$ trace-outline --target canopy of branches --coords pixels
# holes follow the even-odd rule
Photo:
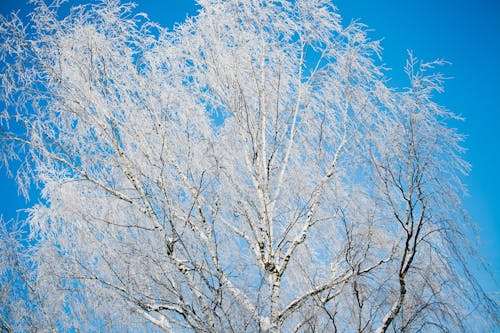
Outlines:
[[[1,78],[0,150],[5,164],[16,159],[22,162],[15,172],[22,191],[34,184],[40,188],[40,201],[30,208],[26,225],[30,232],[29,257],[15,233],[4,230],[0,244],[1,253],[0,326],[5,331],[43,330],[62,331],[152,330],[211,332],[364,332],[469,331],[479,316],[486,330],[495,330],[498,306],[486,297],[467,269],[468,247],[465,215],[461,207],[461,177],[469,167],[461,158],[461,136],[446,124],[454,115],[433,101],[433,93],[441,91],[443,78],[433,70],[442,62],[424,63],[410,55],[406,66],[410,87],[392,90],[379,63],[380,44],[368,38],[363,24],[344,24],[334,6],[328,0],[199,0],[199,13],[170,31],[134,13],[133,6],[112,0],[61,10],[66,5],[36,0],[29,21],[15,16],[1,18],[0,68]]]

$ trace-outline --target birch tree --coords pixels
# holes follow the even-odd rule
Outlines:
[[[198,0],[199,13],[169,31],[134,12],[134,6],[111,0],[66,9],[62,1],[35,0],[29,23],[14,15],[1,18],[2,114],[0,118],[3,161],[21,160],[16,173],[21,191],[37,185],[41,199],[29,209],[28,225],[31,232],[37,294],[42,296],[47,320],[41,320],[39,329],[96,331],[133,329],[209,332],[352,332],[469,331],[475,317],[481,317],[486,331],[495,329],[499,307],[485,295],[468,270],[467,219],[460,202],[463,191],[461,180],[469,165],[461,159],[461,136],[446,123],[455,116],[431,100],[442,88],[442,77],[433,71],[434,63],[423,63],[410,56],[406,70],[411,83],[408,89],[392,89],[380,64],[380,43],[369,39],[364,26],[356,22],[345,24],[330,1]]]
[[[37,280],[32,269],[32,263],[29,258],[31,252],[29,248],[29,241],[21,223],[12,221],[5,221],[0,217],[0,331],[9,333],[23,331],[30,327],[43,327],[53,331],[55,330],[50,319],[42,295],[38,294]]]

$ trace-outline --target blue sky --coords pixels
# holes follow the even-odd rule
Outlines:
[[[496,280],[500,282],[500,183],[500,5],[500,1],[492,0],[430,0],[410,1],[384,0],[375,1],[361,0],[341,0],[336,3],[345,21],[358,18],[372,29],[371,38],[383,39],[383,62],[392,69],[388,74],[392,79],[393,85],[399,86],[407,84],[402,68],[406,59],[406,50],[412,50],[416,56],[425,60],[444,59],[452,63],[442,68],[442,73],[453,78],[446,82],[445,93],[436,98],[439,102],[455,113],[464,117],[466,122],[452,124],[468,137],[464,145],[468,150],[464,157],[472,166],[472,172],[464,180],[468,188],[469,194],[464,200],[465,206],[472,219],[479,226],[480,248],[482,254],[490,264]],[[480,278],[488,291],[499,291],[488,275],[482,274]]]
[[[497,245],[500,241],[500,36],[500,0],[428,0],[412,1],[390,0],[340,0],[335,2],[346,23],[353,19],[358,19],[369,26],[372,39],[383,39],[383,63],[392,70],[387,73],[392,86],[402,86],[407,84],[403,70],[408,50],[412,50],[417,57],[429,60],[440,58],[450,61],[452,65],[442,68],[444,74],[454,78],[447,82],[445,93],[437,98],[440,103],[467,120],[462,123],[454,123],[467,138],[465,146],[468,150],[464,158],[472,164],[472,172],[465,180],[469,190],[469,196],[465,198],[465,206],[473,220],[479,227],[481,253],[490,263],[496,279],[500,280],[500,252]],[[193,0],[141,0],[138,9],[147,13],[151,19],[167,27],[183,20],[187,14],[195,15],[196,9]],[[17,190],[13,180],[6,178],[4,170],[0,170],[0,214],[6,219],[15,218],[16,211],[30,205],[17,195]],[[23,0],[0,0],[0,12],[4,14],[14,9],[22,9]],[[487,275],[482,274],[480,278],[489,292],[498,290]]]

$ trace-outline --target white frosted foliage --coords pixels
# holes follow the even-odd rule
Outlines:
[[[468,171],[468,164],[461,159],[461,136],[446,124],[455,115],[433,102],[433,94],[442,91],[443,78],[434,69],[443,62],[424,63],[410,55],[406,69],[411,84],[405,90],[388,87],[386,74],[379,65],[380,43],[369,39],[363,24],[344,24],[334,6],[327,0],[266,1],[248,0],[199,0],[199,13],[170,31],[149,21],[130,6],[113,0],[62,10],[67,5],[37,1],[28,26],[13,17],[1,19],[2,102],[6,111],[0,115],[1,152],[6,162],[17,157],[24,161],[17,173],[23,190],[35,183],[42,193],[27,219],[32,238],[32,255],[27,261],[35,267],[25,280],[34,282],[33,294],[44,300],[33,306],[42,312],[35,324],[42,330],[213,332],[368,332],[438,330],[467,332],[478,315],[493,328],[497,309],[468,274],[467,261],[466,217],[459,202],[463,191],[460,177]]]

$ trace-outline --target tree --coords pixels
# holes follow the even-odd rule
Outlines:
[[[27,327],[45,327],[54,330],[43,300],[36,285],[36,277],[33,276],[32,264],[29,258],[30,253],[29,248],[26,248],[29,241],[26,237],[26,233],[22,228],[22,223],[5,222],[0,217],[0,320],[0,332],[16,332],[26,330]]]
[[[406,70],[412,84],[405,90],[391,89],[378,62],[380,43],[368,39],[364,26],[355,22],[345,26],[330,1],[199,0],[199,14],[169,31],[134,13],[133,6],[111,0],[72,8],[66,16],[60,14],[61,3],[37,0],[28,25],[15,15],[1,20],[2,101],[6,111],[0,117],[3,161],[22,160],[16,176],[23,191],[33,182],[41,189],[41,201],[30,209],[27,221],[35,242],[31,245],[36,273],[36,292],[43,298],[48,320],[40,322],[40,330],[50,326],[55,330],[114,330],[139,328],[209,332],[232,331],[341,331],[468,331],[475,317],[482,317],[486,329],[494,330],[499,307],[485,295],[468,270],[466,226],[467,219],[461,207],[461,177],[469,167],[460,157],[462,139],[446,122],[455,116],[432,101],[433,92],[441,91],[442,77],[431,69],[436,63],[423,63],[410,56]]]

